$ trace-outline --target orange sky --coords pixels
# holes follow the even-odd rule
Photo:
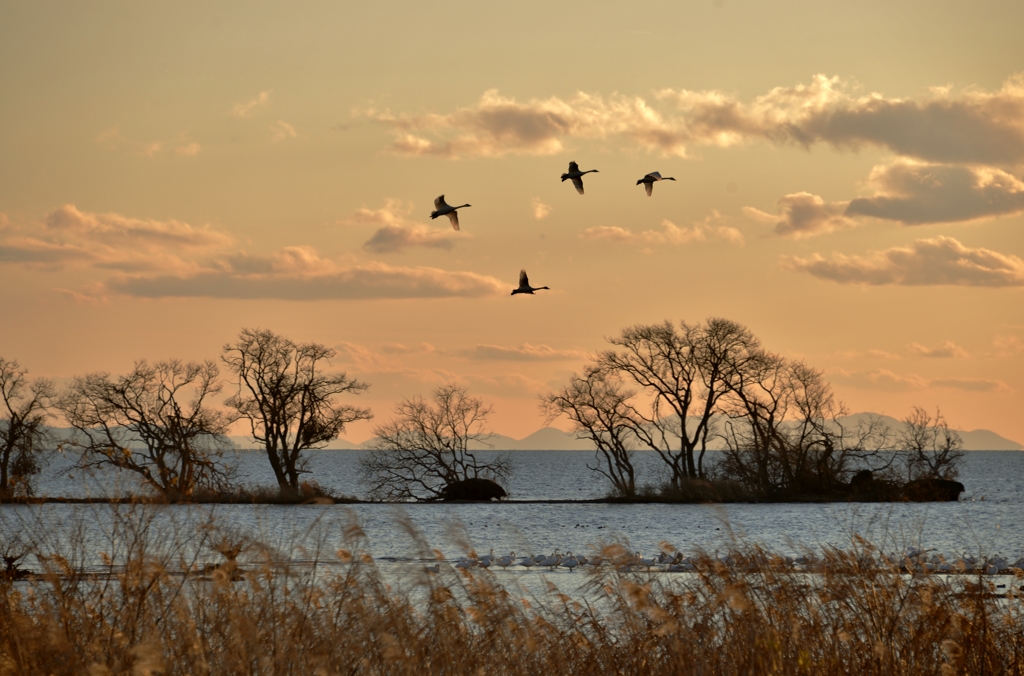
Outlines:
[[[690,3],[487,4],[351,3],[0,3],[0,315],[0,354],[39,374],[61,379],[95,370],[125,372],[137,358],[214,358],[242,327],[260,327],[338,348],[335,365],[373,385],[362,401],[384,420],[396,400],[455,381],[495,404],[494,431],[521,438],[543,425],[536,396],[558,385],[626,324],[721,316],[747,324],[768,348],[822,368],[849,409],[904,416],[912,406],[941,407],[952,426],[987,429],[1024,442],[1024,88],[1023,5],[1018,2],[776,2],[713,0]],[[460,232],[427,217],[440,193],[465,208]],[[590,170],[583,197],[558,179],[571,159]],[[521,267],[551,293],[509,297]],[[653,169],[678,180],[657,184],[650,199],[635,181]],[[345,437],[368,439],[373,423],[359,423]]]

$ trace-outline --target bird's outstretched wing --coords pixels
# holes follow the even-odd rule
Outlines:
[[[647,174],[646,176],[653,178],[655,180],[661,180],[662,178],[660,172],[656,171]]]
[[[653,182],[645,182],[644,184],[647,195],[650,196],[652,195],[653,186]]]
[[[458,211],[453,211],[448,214],[448,216],[451,222],[452,226],[456,231],[460,231],[460,227],[458,219]]]
[[[445,201],[443,194],[435,198],[434,202],[435,210],[442,208],[440,207],[448,206]]]
[[[570,173],[575,172],[579,170],[578,164],[574,161],[570,161],[569,163],[569,167],[568,172]]]
[[[584,195],[584,188],[583,183],[581,177],[573,177],[572,182],[575,187],[577,192],[581,195]]]
[[[519,280],[519,287],[529,287],[529,282],[528,277],[525,269],[522,269],[520,273]]]

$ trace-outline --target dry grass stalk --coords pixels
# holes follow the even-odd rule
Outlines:
[[[866,543],[855,541],[848,550],[826,550],[814,572],[798,572],[756,546],[729,553],[730,566],[706,556],[697,559],[697,572],[678,575],[616,572],[631,556],[621,545],[609,545],[600,553],[613,563],[593,572],[580,592],[568,596],[551,583],[539,596],[524,598],[490,571],[458,571],[442,563],[440,574],[426,574],[419,565],[405,579],[380,569],[365,552],[365,536],[354,521],[344,530],[345,548],[328,555],[326,538],[316,539],[300,566],[263,542],[210,525],[169,541],[156,529],[153,507],[139,507],[115,513],[113,543],[99,570],[83,571],[89,541],[87,537],[57,547],[40,540],[33,546],[41,570],[26,580],[0,580],[0,674],[474,674],[601,673],[674,674],[946,674],[1018,674],[1024,672],[1024,619],[1016,591],[997,596],[987,579],[901,574],[895,569],[865,564],[878,554]],[[439,557],[407,519],[400,523],[425,560]],[[201,558],[221,554],[221,564],[203,567]]]

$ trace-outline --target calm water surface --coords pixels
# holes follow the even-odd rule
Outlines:
[[[254,535],[298,560],[311,557],[317,545],[330,555],[345,543],[343,533],[349,524],[357,522],[365,532],[367,549],[375,558],[417,559],[424,556],[400,523],[407,520],[449,559],[463,555],[470,544],[479,552],[549,553],[555,549],[581,551],[604,542],[623,541],[643,553],[655,553],[664,541],[689,554],[699,550],[719,553],[738,543],[757,543],[784,555],[827,546],[847,547],[856,532],[890,552],[902,552],[910,545],[934,549],[950,557],[964,553],[987,556],[999,553],[1013,561],[1024,554],[1024,452],[969,452],[959,478],[968,489],[959,503],[643,505],[513,503],[321,506],[163,506],[155,509],[152,537],[165,543],[197,531],[197,526],[212,519],[221,527]],[[38,506],[0,505],[0,537],[47,538],[55,548],[79,532],[93,543],[96,553],[118,547],[111,524],[119,507],[107,505],[46,505]],[[511,453],[515,470],[508,489],[513,499],[581,499],[601,497],[607,491],[605,479],[585,467],[594,454],[580,451],[524,451]],[[87,478],[79,472],[63,473],[70,461],[57,459],[39,483],[39,494],[76,496],[120,493],[131,487],[113,472]],[[358,461],[361,451],[318,451],[310,454],[311,477],[339,494],[359,496]],[[238,484],[274,484],[265,456],[247,451],[236,455]],[[653,454],[640,454],[640,480],[655,483],[659,461]]]

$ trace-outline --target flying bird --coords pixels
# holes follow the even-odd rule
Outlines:
[[[568,172],[561,175],[561,179],[564,183],[566,179],[571,180],[577,191],[581,195],[585,194],[582,180],[582,176],[588,173],[598,173],[598,170],[594,170],[580,171],[578,165],[575,161],[570,161]]]
[[[435,210],[430,215],[430,219],[435,219],[440,216],[447,215],[450,220],[454,230],[459,231],[460,229],[457,212],[457,209],[471,206],[470,204],[466,204],[458,206],[451,206],[446,203],[443,194],[434,199]]]
[[[675,181],[676,179],[672,177],[662,177],[658,171],[647,173],[642,179],[637,180],[637,185],[644,184],[648,196],[652,196],[653,183],[658,181],[667,180]]]
[[[511,292],[511,296],[520,293],[532,295],[536,290],[541,290],[543,289],[550,290],[548,286],[538,287],[531,287],[525,269],[520,271],[519,283],[519,287]]]

